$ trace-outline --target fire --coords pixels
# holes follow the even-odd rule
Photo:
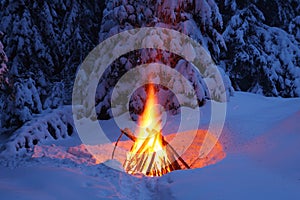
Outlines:
[[[153,84],[150,84],[148,88],[148,97],[145,104],[145,108],[139,120],[139,127],[137,132],[138,134],[138,139],[135,143],[133,147],[133,153],[142,146],[145,140],[145,139],[149,139],[145,147],[151,152],[156,152],[163,149],[162,140],[160,132],[161,128],[160,117],[161,117],[159,112],[156,106],[157,104],[157,100],[155,94],[155,89]],[[152,132],[149,131],[152,130]]]
[[[127,156],[127,158],[124,164],[124,167],[127,172],[131,174],[141,173],[148,176],[160,176],[171,171],[171,162],[168,156],[161,132],[161,117],[160,112],[157,107],[157,99],[155,95],[155,89],[153,84],[149,84],[148,90],[147,92],[148,96],[146,101],[144,110],[141,116],[138,121],[139,127],[137,131],[137,137],[135,142]]]

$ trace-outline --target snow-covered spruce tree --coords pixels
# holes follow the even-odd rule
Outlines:
[[[228,51],[222,55],[224,69],[229,73],[234,87],[238,90],[260,93],[269,96],[274,96],[291,97],[300,96],[300,46],[298,41],[291,35],[279,28],[275,27],[271,27],[265,24],[265,15],[252,3],[241,10],[237,8],[234,15],[229,21],[223,35],[226,41]]]
[[[222,30],[223,22],[217,6],[213,0],[203,0],[197,1],[187,0],[165,1],[141,0],[136,1],[130,0],[116,0],[112,1],[106,1],[106,7],[103,13],[103,18],[99,37],[101,42],[111,36],[126,30],[142,27],[160,27],[173,29],[188,35],[201,44],[210,54],[215,61],[218,62],[220,52],[226,48],[223,38],[219,32]],[[208,90],[203,82],[203,78],[192,64],[189,63],[178,56],[171,53],[153,49],[144,49],[124,55],[113,63],[101,79],[97,90],[96,101],[96,109],[100,119],[111,118],[110,104],[112,91],[118,80],[130,69],[141,64],[155,62],[159,62],[167,65],[179,71],[189,80],[195,89],[198,101],[197,103],[189,106],[196,106],[201,105],[212,95],[220,95]],[[160,98],[160,102],[166,110],[172,110],[176,112],[178,105],[175,97],[173,93],[166,91],[166,88],[157,86],[156,91],[158,96],[163,96],[166,98]],[[138,114],[142,111],[146,96],[146,86],[133,94],[130,104],[131,110]],[[231,85],[229,79],[222,72],[226,84],[224,92],[228,95],[231,91]],[[188,93],[188,90],[179,90],[174,93]],[[124,106],[118,109],[120,114],[125,110]],[[123,89],[124,91],[132,88],[128,87]],[[223,99],[218,100],[223,101]]]
[[[5,132],[6,132],[7,128],[4,128],[7,120],[9,118],[9,114],[7,112],[10,110],[8,109],[12,95],[12,91],[11,82],[9,78],[9,74],[7,65],[5,64],[9,61],[4,50],[4,47],[1,41],[3,37],[4,33],[0,31],[0,108],[1,112],[0,123],[0,135]]]
[[[66,89],[64,102],[70,102],[73,82],[78,65],[81,63],[90,50],[98,44],[98,39],[99,25],[101,21],[103,2],[90,2],[78,0],[74,1],[70,0],[38,1],[31,1],[29,2],[4,0],[0,2],[0,8],[4,11],[0,13],[0,29],[7,33],[4,39],[5,45],[10,47],[7,51],[12,69],[11,73],[17,76],[28,73],[32,73],[39,76],[30,77],[36,82],[38,90],[42,96],[42,104],[44,102],[51,90],[53,82],[63,82]]]
[[[14,97],[10,102],[7,97],[5,103],[7,108],[11,108],[6,117],[1,114],[2,125],[11,129],[21,126],[26,121],[30,120],[33,114],[42,112],[43,109],[56,108],[62,104],[71,102],[71,93],[76,71],[78,66],[91,49],[98,44],[98,39],[99,25],[101,21],[103,2],[74,0],[34,1],[25,1],[21,0],[15,1],[4,0],[0,2],[0,29],[6,33],[3,40],[9,60],[7,64],[10,68],[9,73],[14,80],[12,86]]]
[[[1,41],[4,35],[3,32],[0,32],[0,108],[1,112],[0,123],[0,135],[3,131],[4,132],[3,128],[7,114],[5,111],[7,111],[7,100],[9,96],[10,91],[7,91],[10,89],[10,85],[8,77],[8,69],[6,64],[8,61],[8,59],[4,50],[4,47]]]
[[[8,132],[15,128],[21,126],[25,122],[31,119],[32,113],[39,113],[42,109],[39,95],[34,82],[31,78],[14,78],[14,80],[9,79],[10,74],[6,65],[8,59],[3,49],[2,43],[0,41],[0,87],[0,106],[1,110],[0,127],[0,134]],[[0,35],[2,38],[3,33],[0,31]]]
[[[42,45],[38,28],[32,25],[32,18],[23,1],[17,1],[9,5],[1,18],[1,27],[10,34],[4,38],[9,46],[7,53],[14,59],[7,64],[11,66],[10,76],[13,77],[12,94],[8,94],[10,98],[5,99],[4,104],[5,115],[1,115],[2,127],[9,131],[21,126],[25,122],[31,119],[33,113],[40,113],[42,109],[41,102],[36,82],[32,78],[40,79],[36,74],[39,64],[32,61],[39,59],[40,61],[39,65],[46,65],[51,63],[49,54],[44,51],[46,47]],[[1,6],[2,7],[5,2],[3,0]],[[45,76],[42,73],[42,78]]]
[[[46,45],[50,47],[50,53],[54,64],[55,70],[51,76],[56,80],[62,80],[66,88],[66,101],[70,103],[73,83],[78,66],[80,65],[86,56],[98,43],[98,39],[99,25],[101,21],[102,12],[104,3],[102,1],[98,2],[94,1],[83,1],[79,0],[75,1],[67,0],[58,0],[50,2],[43,1],[34,3],[33,8],[35,12],[42,11],[36,24],[39,27],[47,27],[43,34],[43,41],[45,41]]]
[[[4,33],[0,31],[0,89],[1,91],[5,90],[5,88],[9,85],[8,74],[8,69],[6,64],[8,61],[8,59],[4,50],[4,47],[2,43],[1,42],[2,37],[3,39]]]

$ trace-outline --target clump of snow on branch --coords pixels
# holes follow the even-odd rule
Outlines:
[[[17,155],[32,154],[34,149],[35,145],[40,144],[47,141],[53,141],[67,138],[71,136],[75,131],[70,107],[65,107],[63,108],[54,110],[54,111],[45,112],[44,114],[40,115],[36,115],[31,121],[26,123],[19,129],[10,137],[8,138],[6,143],[1,147],[0,152],[0,157],[9,157]]]

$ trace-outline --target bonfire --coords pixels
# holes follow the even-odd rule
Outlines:
[[[175,170],[179,170],[185,168],[190,168],[189,166],[169,143],[167,142],[162,134],[161,127],[161,116],[159,111],[157,108],[157,100],[155,94],[155,89],[153,84],[149,84],[148,91],[148,97],[146,101],[144,110],[141,116],[138,121],[139,127],[134,134],[129,128],[120,131],[122,132],[117,142],[116,146],[123,133],[134,142],[132,148],[128,154],[123,166],[126,172],[130,174],[139,174],[141,173],[148,176],[160,176],[167,173]],[[181,165],[178,163],[181,162]]]

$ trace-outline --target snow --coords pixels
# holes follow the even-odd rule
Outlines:
[[[179,171],[175,171],[160,177],[151,178],[142,176],[136,177],[127,174],[110,168],[103,164],[95,164],[80,142],[78,137],[75,133],[71,137],[61,138],[55,141],[51,140],[40,142],[35,148],[35,156],[31,157],[26,156],[16,157],[12,155],[5,158],[1,157],[0,178],[0,193],[2,199],[60,199],[64,198],[81,199],[252,199],[300,199],[300,153],[299,149],[300,137],[300,126],[298,122],[300,117],[300,98],[289,99],[265,97],[255,94],[236,92],[227,105],[227,116],[223,132],[220,139],[227,156],[221,161],[203,168]],[[104,129],[109,131],[110,139],[115,140],[119,134],[118,129],[113,120],[99,121]],[[199,128],[203,129],[207,128],[210,118],[210,101],[201,110],[201,121]],[[180,115],[167,117],[165,128],[170,134],[177,125]],[[46,120],[47,114],[40,116],[41,120]],[[192,121],[194,116],[184,116]]]
[[[173,194],[178,199],[194,199],[195,197],[201,199],[245,199],[249,200],[258,199],[297,199],[300,197],[299,186],[299,180],[290,178],[261,166],[254,161],[244,156],[234,155],[226,158],[223,162],[204,169],[202,173],[201,170],[197,170],[193,173],[188,174],[183,181],[175,181],[176,180],[182,180],[181,175],[175,172],[173,176],[174,182],[170,187]]]

